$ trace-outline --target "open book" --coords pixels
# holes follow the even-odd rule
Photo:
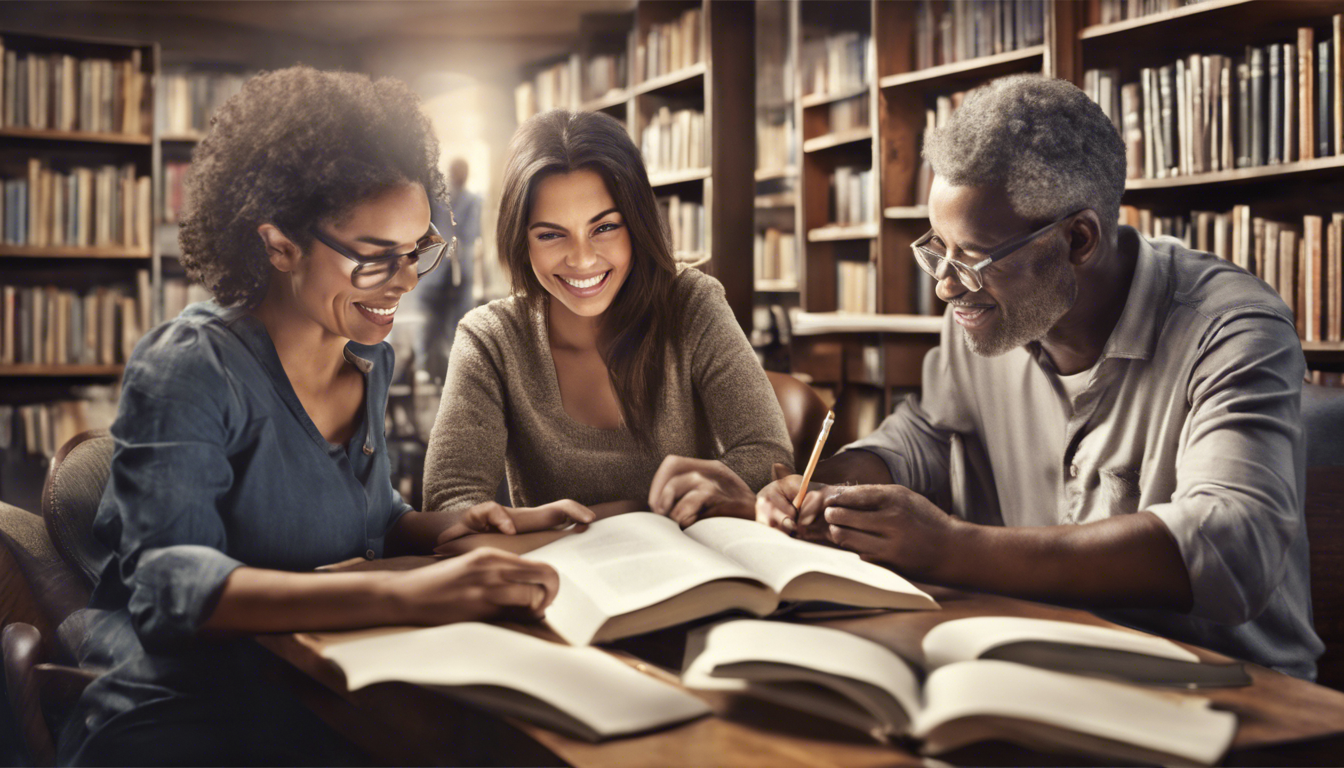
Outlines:
[[[644,675],[599,649],[566,646],[486,623],[461,623],[409,631],[398,629],[315,635],[321,643],[320,653],[343,671],[350,691],[381,682],[407,682],[434,689],[492,712],[517,717],[589,741],[642,732],[690,720],[711,712],[701,700],[678,688]]]
[[[783,601],[823,601],[861,607],[905,609],[938,609],[934,599],[893,572],[862,560],[855,554],[795,539],[752,521],[734,518],[708,518],[682,530],[672,519],[650,513],[629,513],[592,523],[586,530],[528,552],[527,558],[551,564],[560,575],[560,590],[546,612],[546,622],[568,642],[577,645],[614,640],[660,629],[729,610],[740,610],[760,617],[773,613]]]
[[[958,660],[951,652],[937,657],[944,664],[932,670],[921,689],[915,671],[891,651],[873,642],[836,629],[779,622],[737,620],[698,629],[688,637],[683,683],[690,688],[737,690],[854,727],[884,741],[895,735],[920,739],[927,754],[940,754],[983,740],[1005,740],[1033,749],[1158,764],[1213,764],[1226,750],[1237,728],[1234,714],[1210,709],[1208,699],[1150,690],[1111,681],[1082,677],[1001,660]]]

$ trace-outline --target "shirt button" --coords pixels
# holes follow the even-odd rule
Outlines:
[[[366,559],[370,560],[375,559],[376,555],[373,549],[368,549],[365,554]]]
[[[1071,478],[1077,478],[1080,472],[1079,468],[1077,464],[1071,464],[1069,468],[1069,474]]]
[[[374,448],[370,445],[367,444],[363,446],[363,453],[366,455],[372,455],[374,452]]]

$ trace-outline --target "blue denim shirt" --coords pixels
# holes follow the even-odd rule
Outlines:
[[[263,324],[248,313],[207,302],[190,306],[178,318],[155,329],[140,342],[126,368],[118,416],[111,430],[116,442],[111,473],[94,525],[94,537],[110,550],[91,600],[90,633],[81,654],[84,663],[113,670],[87,689],[72,725],[91,734],[110,719],[151,700],[199,693],[221,703],[244,694],[251,661],[261,649],[249,640],[201,640],[196,637],[229,574],[240,565],[299,572],[353,557],[382,557],[385,533],[410,508],[392,487],[383,426],[393,355],[390,345],[346,345],[346,358],[366,375],[364,410],[355,434],[343,447],[328,443],[302,408]]]

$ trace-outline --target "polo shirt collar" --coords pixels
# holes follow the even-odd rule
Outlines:
[[[1155,252],[1148,240],[1131,227],[1122,225],[1118,232],[1118,242],[1121,249],[1136,248],[1137,252],[1135,268],[1125,306],[1119,319],[1103,349],[1102,358],[1112,357],[1149,360],[1154,355],[1161,329],[1167,315],[1171,297],[1171,260]]]

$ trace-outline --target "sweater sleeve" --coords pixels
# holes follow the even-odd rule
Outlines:
[[[440,407],[431,434],[426,456],[424,486],[424,507],[426,511],[455,510],[492,500],[505,475],[505,455],[508,437],[501,369],[491,352],[499,336],[491,332],[491,317],[483,307],[470,313],[459,324],[453,345]]]
[[[778,463],[793,467],[793,452],[781,408],[765,373],[726,300],[723,286],[711,277],[696,275],[686,307],[687,341],[692,350],[691,367],[696,392],[721,453],[717,458],[737,473],[753,491],[758,491],[773,480],[772,465]]]

